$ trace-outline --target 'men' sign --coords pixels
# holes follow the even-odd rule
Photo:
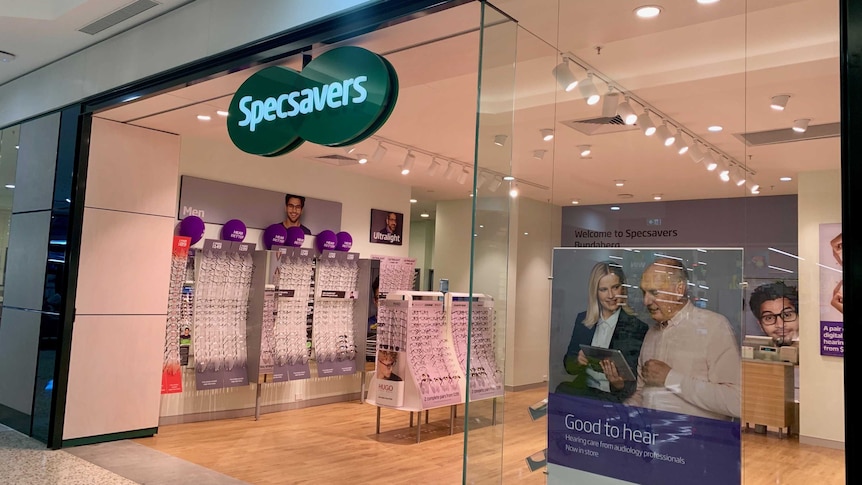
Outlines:
[[[293,150],[306,141],[321,145],[337,147],[355,144],[369,137],[385,123],[394,108],[398,92],[398,80],[393,66],[383,57],[358,47],[346,46],[328,51],[314,59],[300,72],[280,66],[268,67],[252,75],[240,87],[231,100],[227,122],[229,135],[235,146],[247,153],[265,156],[277,156]]]

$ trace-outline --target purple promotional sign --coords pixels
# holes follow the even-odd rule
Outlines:
[[[820,224],[819,232],[820,248],[820,341],[821,355],[843,357],[844,353],[843,285],[843,248],[842,227],[840,223]]]
[[[284,245],[294,247],[301,247],[304,242],[305,235],[301,227],[293,226],[286,229],[286,241]]]
[[[263,234],[263,244],[267,250],[271,249],[273,245],[278,245],[283,246],[286,244],[288,231],[282,223],[275,223],[266,228]]]
[[[558,480],[575,479],[579,476],[577,470],[645,485],[663,485],[673,483],[696,483],[700,485],[724,485],[740,483],[741,468],[740,426],[738,422],[718,420],[600,401],[551,392],[548,407],[548,462],[566,468],[552,472]]]
[[[222,228],[221,233],[221,239],[229,241],[243,241],[246,235],[246,227],[244,223],[237,219],[233,219],[226,222]]]
[[[352,237],[349,233],[345,231],[341,231],[336,234],[336,250],[341,251],[349,251],[352,247]]]
[[[188,216],[183,218],[180,224],[180,235],[191,238],[191,244],[195,244],[203,237],[205,229],[204,221],[200,217],[194,216]]]
[[[326,250],[333,250],[336,248],[337,240],[336,235],[333,231],[329,230],[325,230],[316,235],[316,246],[319,252],[323,253],[322,252]]]

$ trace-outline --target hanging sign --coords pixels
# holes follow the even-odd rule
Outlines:
[[[291,151],[306,141],[321,145],[337,147],[355,144],[369,137],[385,123],[394,108],[398,92],[398,80],[393,66],[384,58],[360,47],[344,46],[327,51],[311,61],[301,73],[282,66],[272,66],[255,73],[242,84],[231,100],[227,122],[228,132],[235,146],[247,153],[265,156],[277,156]]]

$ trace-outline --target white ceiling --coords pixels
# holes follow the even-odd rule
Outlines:
[[[796,118],[811,118],[811,125],[839,122],[839,23],[837,2],[830,0],[724,0],[712,5],[700,5],[694,0],[663,0],[663,12],[657,19],[637,19],[632,12],[642,1],[499,0],[498,5],[520,22],[521,30],[505,24],[489,28],[485,41],[479,157],[480,168],[517,176],[524,196],[568,206],[576,197],[583,205],[651,201],[657,192],[667,201],[745,196],[745,189],[718,181],[718,176],[636,130],[590,136],[563,125],[563,121],[600,117],[602,104],[588,107],[576,90],[568,94],[559,89],[550,72],[560,59],[550,44],[559,41],[560,50],[578,57],[623,89],[642,99],[695,135],[753,170],[764,195],[794,194],[799,172],[840,168],[840,145],[838,137],[749,147],[737,135],[762,130],[787,130]],[[349,41],[385,55],[398,71],[401,90],[395,111],[377,135],[392,142],[384,159],[376,163],[344,165],[343,170],[411,185],[418,209],[433,212],[434,201],[469,197],[470,185],[426,174],[433,153],[471,165],[477,148],[475,140],[479,47],[478,4],[470,4],[387,28]],[[196,121],[196,115],[226,108],[232,93],[251,73],[250,69],[114,109],[98,116],[193,137],[202,137],[228,143],[223,120],[217,117],[207,123]],[[284,159],[344,154],[343,150],[305,144]],[[406,152],[400,144],[419,148],[413,173],[402,177],[398,168]],[[779,113],[768,108],[771,95],[792,94],[787,110]],[[578,159],[576,145],[592,144],[592,159]],[[543,142],[538,133],[541,128],[554,128],[558,136],[551,142]],[[377,141],[367,139],[356,152],[373,153]],[[493,145],[493,134],[509,134],[504,147]],[[721,133],[709,133],[706,127],[717,123],[725,127]],[[541,161],[531,157],[536,149],[549,150]],[[505,186],[493,194],[480,188],[480,196],[505,194]],[[298,69],[300,59],[290,59],[283,63]],[[625,187],[615,187],[614,179],[626,179]],[[781,176],[793,177],[792,182],[778,182]],[[332,46],[315,46],[317,53]]]

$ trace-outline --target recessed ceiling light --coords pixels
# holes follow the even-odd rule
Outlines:
[[[408,201],[412,204],[414,204],[418,202],[418,200],[416,199],[412,199],[412,198]]]
[[[210,121],[211,119],[211,117],[207,115],[197,115],[197,119],[203,121]]]
[[[511,181],[515,180],[515,177],[511,176],[505,176],[504,175],[503,180],[507,181]]]
[[[779,181],[786,182],[792,181],[792,178],[790,177],[784,176],[786,177],[780,177]]]
[[[431,217],[430,216],[430,214],[426,213],[422,213],[421,212],[420,217],[425,218]]]
[[[786,107],[790,97],[789,95],[775,95],[771,99],[770,107],[774,110],[779,111],[783,111]]]
[[[615,184],[617,187],[621,187],[624,186],[625,182],[625,180],[619,179],[617,180],[615,180]]]
[[[641,18],[653,18],[658,16],[661,12],[661,7],[653,5],[637,7],[634,11],[637,16]]]
[[[479,225],[480,228],[484,228],[484,225]]]
[[[2,62],[6,63],[14,61],[16,59],[16,55],[12,53],[4,51],[0,51],[0,62]]]
[[[132,101],[140,98],[142,96],[138,95],[132,95],[122,100],[123,103]]]
[[[7,184],[6,183],[5,188],[10,189],[14,189],[15,187],[15,185],[13,184]]]
[[[578,199],[574,199],[573,201],[572,199],[572,203],[573,205],[577,205],[579,204],[579,200]]]
[[[710,4],[717,3],[721,0],[697,0],[697,3],[702,4]]]
[[[529,235],[529,233],[528,232],[524,232],[524,235]]]
[[[357,158],[357,162],[360,164],[366,164],[368,161],[368,156],[364,154],[358,154]]]
[[[620,209],[620,207],[618,206],[612,206],[611,205],[610,210],[615,211],[619,211]]]
[[[718,125],[713,125],[708,127],[708,131],[713,132],[721,132],[723,129],[723,127]]]
[[[541,129],[540,132],[543,140],[545,141],[549,141],[553,139],[554,137],[554,133],[552,129]]]
[[[227,117],[229,113],[227,112],[229,111],[219,110],[215,113],[218,113],[216,114],[223,117]]]
[[[654,194],[653,197],[654,200],[662,200],[662,194]]]

